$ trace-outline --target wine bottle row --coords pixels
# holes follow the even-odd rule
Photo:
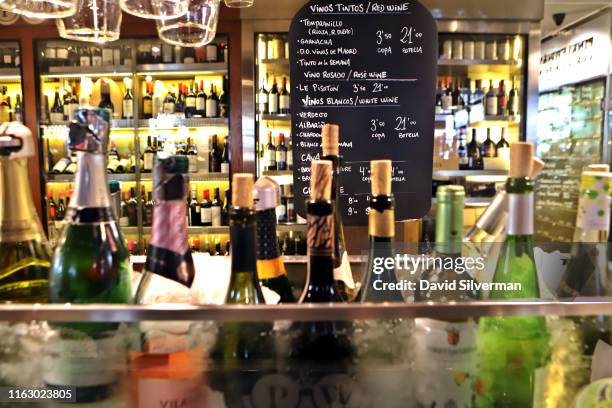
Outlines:
[[[107,172],[115,174],[126,173],[135,173],[137,165],[141,173],[151,173],[156,156],[165,152],[188,157],[189,173],[210,173],[229,174],[230,168],[229,137],[226,135],[221,146],[218,135],[214,134],[207,139],[209,147],[204,146],[204,150],[198,149],[198,144],[190,137],[183,139],[174,138],[165,140],[154,136],[147,136],[147,144],[139,159],[130,147],[119,149],[115,140],[111,141],[110,150],[108,155]],[[50,163],[52,174],[75,174],[77,167],[77,156],[73,153],[68,156],[62,157],[55,162]],[[49,159],[53,160],[52,154]],[[65,131],[61,130],[61,135]]]
[[[291,113],[290,104],[290,99],[289,86],[287,82],[287,77],[283,77],[281,87],[278,86],[277,79],[275,76],[270,89],[266,89],[267,80],[262,80],[256,96],[256,108],[258,114],[269,114],[273,115],[278,114],[286,115]]]
[[[271,130],[268,134],[268,142],[264,144],[260,145],[260,149],[259,164],[261,169],[267,171],[279,171],[292,170],[293,168],[292,145],[290,137],[286,139],[284,133],[280,133],[275,138]]]
[[[440,48],[439,57],[443,60],[469,60],[506,61],[510,63],[521,59],[523,51],[523,40],[519,37],[512,38],[508,37],[500,39],[490,38],[486,39],[482,38],[462,38],[464,37],[448,38],[446,35],[440,42]]]
[[[0,271],[10,268],[11,274],[0,274],[3,299],[60,303],[152,304],[190,302],[196,271],[187,234],[188,160],[185,156],[163,154],[155,160],[152,229],[144,271],[134,297],[130,288],[129,251],[114,214],[109,190],[95,186],[106,186],[105,155],[110,117],[107,110],[79,110],[70,132],[70,148],[80,152],[73,197],[68,204],[60,245],[51,256],[35,213],[27,173],[27,158],[33,156],[31,132],[15,122],[0,129],[0,164],[3,200],[1,247]],[[224,303],[254,305],[266,303],[266,297],[275,301],[307,303],[405,301],[394,262],[379,263],[378,259],[395,259],[395,223],[390,160],[372,160],[368,266],[358,296],[346,299],[348,286],[339,283],[334,270],[339,256],[334,246],[343,238],[337,235],[337,195],[338,127],[326,125],[322,130],[323,160],[312,161],[308,216],[306,284],[300,296],[295,296],[282,261],[276,233],[277,184],[267,177],[254,182],[252,174],[234,174],[229,212],[230,228],[230,279]],[[197,326],[140,323],[137,349],[130,354],[132,397],[138,405],[175,398],[180,380],[180,398],[192,398],[202,392],[203,382],[223,395],[227,407],[246,397],[260,399],[255,386],[268,375],[276,372],[285,381],[300,381],[300,387],[312,388],[322,380],[336,388],[345,383],[352,369],[382,355],[367,350],[360,341],[362,321],[293,321],[288,328],[287,347],[278,347],[272,322],[220,322],[211,347],[199,347]],[[412,333],[415,364],[419,373],[411,400],[430,407],[449,400],[461,405],[528,407],[533,404],[534,372],[547,364],[550,344],[546,320],[540,316],[494,316],[473,320],[416,319]],[[533,299],[539,296],[538,274],[533,251],[533,179],[536,169],[532,144],[515,142],[510,148],[511,167],[509,177],[492,216],[501,228],[486,232],[493,223],[477,224],[477,233],[462,237],[464,194],[462,186],[445,186],[438,189],[436,236],[433,257],[449,260],[423,269],[419,281],[430,283],[413,291],[414,302],[476,300],[484,298],[474,275],[461,264],[463,239],[469,240],[485,259],[492,255],[482,243],[503,241],[488,299]],[[54,361],[43,374],[43,382],[49,387],[73,387],[77,402],[89,402],[111,398],[119,378],[111,356],[122,358],[118,323],[49,323],[56,335],[48,337]],[[605,296],[607,256],[593,255],[584,244],[594,238],[606,245],[609,228],[611,174],[604,168],[582,173],[576,250],[563,276],[557,293],[559,297]],[[609,333],[595,321],[575,320],[590,337],[581,341],[590,344]],[[454,281],[460,290],[434,289],[431,283],[451,285]],[[75,337],[96,346],[97,353],[89,353]],[[367,336],[381,341],[390,334],[369,332]],[[453,354],[452,371],[439,369]],[[410,320],[398,320],[393,329],[412,324]],[[73,376],[60,375],[68,364]],[[585,258],[595,262],[585,270]],[[186,373],[177,381],[176,372]],[[515,284],[515,289],[498,289]],[[19,262],[26,257],[37,261]],[[249,378],[242,375],[248,366]]]
[[[444,114],[468,108],[475,109],[479,107],[484,114],[488,116],[515,116],[520,114],[520,96],[518,88],[516,86],[516,79],[513,79],[511,88],[508,92],[506,88],[505,80],[499,80],[496,88],[495,81],[489,80],[489,84],[488,89],[483,86],[483,80],[479,79],[473,80],[458,78],[443,77],[438,79],[436,97],[436,114]]]
[[[165,86],[159,81],[145,83],[145,90],[140,105],[142,119],[148,119],[157,118],[160,114],[184,116],[186,118],[227,118],[229,114],[229,85],[227,76],[223,76],[222,89],[218,89],[212,82],[206,92],[203,79],[198,82],[194,79],[186,85],[182,82],[172,85]],[[48,119],[48,123],[54,125],[61,124],[74,119],[74,114],[78,107],[88,103],[91,97],[91,92],[81,85],[80,90],[76,83],[66,84],[61,88],[56,86],[52,104],[50,108],[45,94],[43,100],[45,108],[44,117]],[[110,110],[114,119],[134,119],[134,96],[132,90],[131,80],[125,78],[125,92],[120,106],[114,106],[111,96],[111,88],[108,81],[101,80],[99,107]]]
[[[468,144],[466,138],[466,129],[462,127],[459,131],[457,152],[459,160],[459,170],[482,170],[484,166],[483,158],[490,158],[499,157],[503,149],[509,150],[510,145],[506,138],[506,128],[502,126],[499,138],[496,144],[491,137],[492,130],[490,127],[486,129],[486,138],[482,143],[478,143],[477,136],[477,129],[473,128],[470,142]]]
[[[47,70],[51,67],[85,67],[108,66],[131,66],[133,62],[133,52],[132,45],[128,43],[117,46],[98,46],[76,45],[65,43],[48,42],[41,51],[41,61],[43,69]],[[196,48],[175,46],[161,42],[144,40],[137,43],[136,50],[136,63],[141,64],[184,64],[228,62],[228,45],[226,41],[212,42],[204,46]],[[6,59],[18,62],[19,58],[18,49],[16,54],[12,55],[13,49]]]
[[[7,95],[7,86],[0,86],[0,123],[5,123],[13,121],[19,122],[23,123],[23,107],[21,94],[16,94],[14,108],[13,106],[10,95]]]

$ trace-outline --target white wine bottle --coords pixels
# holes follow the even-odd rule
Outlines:
[[[51,253],[32,200],[28,171],[28,158],[35,156],[33,137],[28,128],[16,122],[0,124],[0,295],[0,302],[47,302],[48,284],[48,275],[51,262]]]

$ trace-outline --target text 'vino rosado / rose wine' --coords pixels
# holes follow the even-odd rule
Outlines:
[[[129,253],[112,210],[106,172],[106,159],[110,128],[110,112],[105,109],[77,109],[76,119],[69,127],[69,148],[77,153],[78,163],[74,185],[74,191],[65,216],[65,224],[52,263],[49,280],[49,301],[55,303],[86,303],[126,304],[132,301],[131,291]],[[107,398],[111,395],[126,356],[125,342],[117,323],[75,323],[53,323],[54,331],[48,342],[47,358],[51,358],[42,378],[50,386],[63,386],[76,387],[76,402],[89,402]]]
[[[494,316],[481,318],[479,324],[480,340],[478,378],[476,382],[476,397],[477,407],[532,407],[537,368],[545,366],[549,353],[549,336],[545,318],[538,316]],[[493,281],[496,285],[490,293],[490,298],[503,300],[526,299],[537,299],[540,295],[536,265],[534,260],[533,243],[533,214],[534,202],[533,193],[534,187],[532,179],[533,145],[525,142],[511,143],[510,152],[511,165],[506,187],[509,207],[506,239],[500,253]]]
[[[346,250],[342,220],[342,216],[339,205],[339,191],[341,183],[340,174],[341,157],[339,150],[339,126],[332,124],[324,124],[321,130],[322,159],[327,160],[332,162],[333,169],[332,192],[331,200],[334,205],[334,277],[339,293],[346,302],[354,299],[356,295],[355,291],[356,287],[349,262],[349,256]]]
[[[394,246],[395,229],[394,206],[394,200],[391,190],[392,162],[388,160],[375,160],[370,163],[372,196],[369,203],[368,227],[369,239],[369,250],[366,276],[360,290],[359,302],[383,302],[387,301],[398,302],[404,302],[403,294],[396,286],[398,282],[396,277],[394,265],[387,267],[388,263],[379,264],[380,259],[394,259],[395,255]]]
[[[473,381],[476,375],[478,327],[474,319],[445,320],[424,318],[417,318],[415,322],[415,365],[420,375],[416,383],[416,399],[422,406],[470,406],[473,399]],[[414,297],[416,301],[463,301],[478,300],[479,292],[471,288],[474,281],[464,262],[460,262],[462,255],[465,192],[463,186],[455,185],[438,186],[436,194],[436,217],[435,250],[431,259],[433,264],[425,268],[417,283]],[[449,289],[431,289],[431,283],[438,283]]]
[[[151,237],[148,248],[145,269],[135,296],[135,302],[139,304],[192,304],[190,288],[195,278],[195,269],[187,237],[187,227],[185,202],[188,192],[188,159],[185,155],[170,156],[164,153],[158,155],[153,169],[154,203]],[[140,325],[141,338],[140,349],[131,352],[132,382],[132,392],[135,408],[160,407],[198,407],[204,397],[202,377],[204,356],[202,348],[197,346],[197,336],[189,321],[164,322],[142,321]]]
[[[351,371],[354,366],[355,351],[352,341],[353,326],[351,321],[297,321],[291,325],[291,348],[289,362],[294,379],[299,381],[299,387],[304,390],[311,390],[302,398],[316,398],[316,387],[324,384],[332,389],[343,388],[342,396],[335,393],[327,396],[327,405],[332,406],[342,403],[351,406],[358,403],[355,399],[358,393],[358,388]],[[308,258],[305,288],[300,298],[300,303],[342,303],[343,299],[338,291],[334,282],[334,204],[332,200],[333,168],[332,162],[325,160],[314,160],[311,166],[310,198],[307,202],[307,250]],[[314,401],[309,400],[300,402],[306,406],[312,406]]]
[[[51,252],[38,217],[31,194],[28,172],[28,159],[34,155],[34,146],[33,137],[29,129],[17,122],[0,124],[0,301],[42,303],[47,302],[48,290],[48,276],[51,263]]]
[[[280,298],[280,303],[292,303],[296,301],[287,274],[280,252],[276,230],[277,219],[276,216],[276,208],[278,204],[279,190],[278,184],[270,177],[264,176],[255,183],[255,192],[256,196],[255,201],[257,228],[257,271],[261,284],[278,294]]]
[[[274,365],[274,347],[271,334],[272,322],[229,322],[220,324],[215,344],[210,352],[210,379],[212,388],[223,393],[227,407],[245,407],[244,401],[251,401],[251,406],[259,406],[257,394],[253,390],[260,379],[273,371]],[[265,304],[257,272],[257,240],[256,213],[253,200],[254,180],[252,174],[235,173],[232,182],[232,206],[230,210],[230,237],[231,243],[230,254],[231,270],[229,286],[225,302],[229,305],[256,305]]]

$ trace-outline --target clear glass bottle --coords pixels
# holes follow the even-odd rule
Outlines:
[[[51,262],[51,251],[41,226],[31,194],[28,170],[28,159],[34,156],[34,143],[32,134],[26,127],[18,123],[5,123],[0,126],[0,197],[0,276],[0,302],[13,302],[46,303],[48,293],[48,275]]]

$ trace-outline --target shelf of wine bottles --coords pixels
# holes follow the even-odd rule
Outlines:
[[[228,47],[226,36],[221,35],[208,45],[196,48],[183,48],[164,44],[158,39],[122,39],[111,44],[93,46],[67,41],[41,41],[37,43],[39,59],[41,88],[41,111],[40,124],[43,142],[43,158],[47,184],[45,202],[47,225],[52,242],[57,237],[73,187],[73,176],[76,170],[76,157],[68,152],[66,138],[68,127],[78,107],[87,104],[109,109],[112,115],[107,168],[108,180],[120,182],[116,212],[132,253],[141,253],[145,250],[150,231],[152,206],[152,167],[158,153],[185,155],[189,163],[190,192],[194,192],[197,205],[193,204],[191,194],[186,203],[188,210],[203,210],[189,216],[190,234],[212,236],[227,234],[227,219],[221,220],[221,207],[228,205],[230,158]]]

